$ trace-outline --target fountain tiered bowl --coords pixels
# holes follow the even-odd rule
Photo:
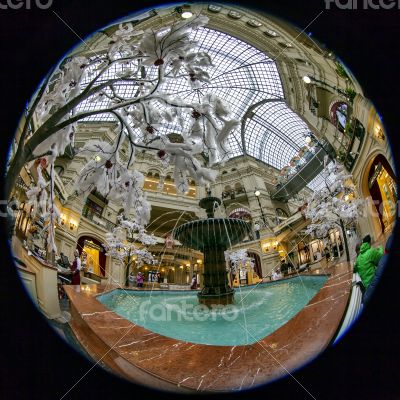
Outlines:
[[[174,238],[181,242],[184,246],[201,251],[204,256],[204,264],[203,287],[198,296],[200,303],[210,306],[215,305],[225,305],[233,303],[234,291],[229,285],[227,269],[227,265],[224,252],[229,248],[242,241],[246,236],[250,234],[250,225],[246,222],[239,219],[223,218],[214,218],[214,208],[220,205],[221,200],[210,195],[200,201],[199,205],[206,210],[208,218],[189,222],[182,225],[174,230]]]

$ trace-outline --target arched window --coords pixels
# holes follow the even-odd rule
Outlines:
[[[330,107],[330,119],[332,124],[336,127],[337,127],[340,132],[344,132],[346,127],[348,110],[348,106],[346,102],[338,101],[333,103]]]
[[[231,197],[232,190],[231,186],[227,185],[224,189],[222,193],[222,199],[224,199],[230,197]]]
[[[283,218],[285,219],[289,217],[288,213],[284,210],[281,208],[277,208],[276,211],[276,213],[279,218]]]
[[[243,187],[242,183],[238,182],[237,183],[236,182],[234,186],[235,188],[235,192],[238,194],[244,193],[245,191],[244,187]]]
[[[56,165],[55,167],[54,165],[54,170],[55,170],[59,177],[63,176],[64,172],[64,168],[62,166]]]
[[[159,179],[160,175],[160,172],[156,169],[150,169],[147,174],[148,177],[152,177],[154,178]]]
[[[263,278],[262,273],[261,261],[260,257],[257,253],[253,252],[248,252],[248,256],[253,259],[254,263],[254,270],[258,276],[258,277],[262,279]]]
[[[231,218],[237,219],[241,219],[245,221],[251,221],[252,217],[250,212],[247,209],[243,208],[237,208],[230,212],[228,217]]]

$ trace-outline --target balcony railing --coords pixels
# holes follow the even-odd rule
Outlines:
[[[317,151],[310,160],[305,164],[283,184],[278,184],[272,194],[272,200],[284,201],[288,200],[298,193],[322,171],[324,167],[324,161],[326,154],[333,158],[334,151],[332,146],[326,141],[322,142]]]
[[[98,216],[98,215],[88,212],[83,211],[82,216],[92,222],[101,227],[102,227],[108,231],[112,231],[116,226],[116,224],[103,218]]]
[[[239,188],[241,189],[234,189],[230,191],[224,191],[221,196],[224,201],[226,200],[235,199],[239,197],[246,196],[246,190],[243,188]]]

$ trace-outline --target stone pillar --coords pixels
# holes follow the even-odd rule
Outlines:
[[[164,176],[161,176],[157,185],[157,189],[162,192],[163,190],[165,178]]]
[[[314,253],[312,244],[311,244],[313,241],[309,243],[309,248],[310,258],[310,262],[313,262],[314,260]],[[338,247],[338,245],[336,235],[335,233],[335,242]]]
[[[110,258],[110,268],[109,272],[108,281],[109,284],[118,285],[124,286],[125,279],[124,268],[124,263],[114,258]]]
[[[190,262],[189,277],[189,283],[190,285],[193,277],[194,272],[194,268],[193,259],[191,263]]]
[[[262,272],[263,278],[267,277],[271,272],[280,266],[280,259],[279,252],[275,250],[271,250],[267,253],[264,253],[263,257],[262,258]]]

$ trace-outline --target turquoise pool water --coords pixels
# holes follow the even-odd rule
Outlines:
[[[296,315],[322,287],[327,279],[327,275],[296,277],[282,281],[235,289],[235,304],[223,307],[219,306],[210,309],[198,303],[196,292],[182,291],[126,291],[117,289],[96,298],[111,310],[134,323],[159,334],[180,340],[195,343],[213,345],[238,345],[251,344],[272,333]]]

